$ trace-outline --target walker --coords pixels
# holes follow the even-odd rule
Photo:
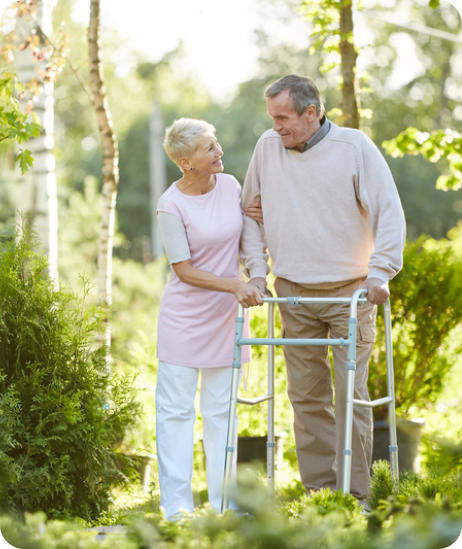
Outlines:
[[[372,401],[354,399],[354,388],[356,360],[357,306],[366,303],[367,288],[358,289],[351,297],[314,298],[292,297],[263,297],[263,302],[268,304],[268,338],[242,338],[244,321],[243,308],[239,305],[236,319],[235,338],[227,437],[225,453],[224,484],[222,503],[222,513],[228,508],[233,456],[236,450],[233,441],[237,440],[235,423],[237,403],[253,405],[267,400],[268,427],[267,434],[267,480],[270,491],[274,493],[274,453],[275,449],[274,426],[274,345],[331,345],[348,346],[345,426],[345,438],[343,454],[343,467],[342,490],[345,494],[350,492],[352,454],[351,446],[354,405],[371,408],[388,404],[389,447],[390,461],[393,480],[396,487],[399,478],[395,407],[394,380],[392,348],[391,312],[389,299],[383,304],[385,335],[386,359],[387,395]],[[285,303],[295,306],[311,303],[350,303],[350,310],[348,338],[309,339],[305,338],[274,338],[274,303]],[[268,345],[268,370],[267,393],[252,399],[240,398],[238,394],[239,376],[241,365],[241,345]]]

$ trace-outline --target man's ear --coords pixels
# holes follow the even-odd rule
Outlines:
[[[316,108],[314,104],[310,104],[305,110],[303,114],[304,115],[305,115],[308,121],[312,122],[316,119],[318,118],[317,111],[316,113]]]

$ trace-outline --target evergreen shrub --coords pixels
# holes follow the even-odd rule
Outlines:
[[[423,236],[416,241],[407,243],[404,253],[404,268],[391,283],[391,308],[392,312],[396,410],[399,415],[407,417],[412,408],[422,409],[435,402],[443,389],[443,385],[462,348],[461,339],[455,336],[462,319],[462,265],[454,243],[446,240],[434,241]],[[383,320],[380,314],[377,321],[378,333],[378,342],[373,351],[369,367],[369,391],[372,400],[387,394],[386,382],[385,347],[383,332]],[[387,406],[374,409],[375,419],[381,419],[386,416]]]
[[[105,347],[96,345],[93,337],[101,328],[102,311],[86,307],[85,294],[80,300],[68,291],[54,289],[48,277],[46,260],[33,252],[32,237],[27,236],[0,244],[0,509],[6,511],[43,511],[52,517],[80,516],[87,519],[97,517],[111,503],[111,487],[124,484],[135,474],[130,460],[116,450],[126,431],[134,422],[138,410],[132,399],[129,380],[120,378],[106,367]]]

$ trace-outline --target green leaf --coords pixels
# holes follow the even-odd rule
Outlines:
[[[23,174],[31,168],[33,164],[34,159],[31,153],[28,149],[24,149],[19,152],[16,158],[16,160],[19,164],[20,170],[21,168],[21,173]]]

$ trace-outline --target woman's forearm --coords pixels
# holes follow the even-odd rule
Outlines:
[[[190,260],[186,260],[171,265],[179,279],[183,282],[200,288],[217,291],[232,293],[236,292],[236,286],[239,281],[236,279],[217,276],[212,273],[195,268],[192,264]]]
[[[204,289],[232,293],[238,302],[244,307],[248,307],[262,304],[263,292],[256,286],[238,279],[217,276],[212,273],[195,268],[189,259],[171,265],[180,280],[185,283]]]

